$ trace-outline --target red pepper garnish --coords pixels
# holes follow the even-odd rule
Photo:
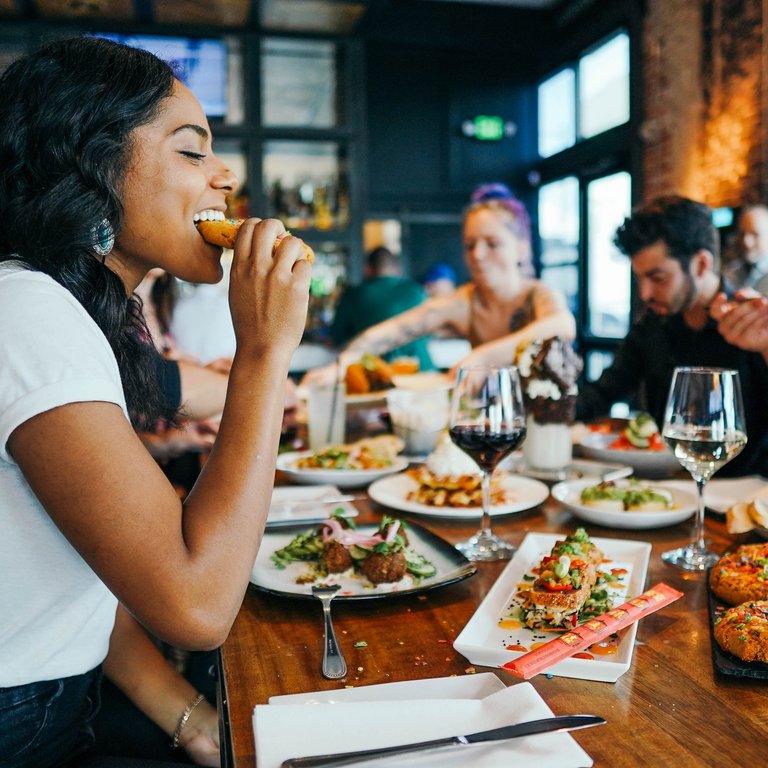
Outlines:
[[[556,592],[571,591],[575,591],[571,584],[558,584],[548,580],[542,583],[546,590]]]

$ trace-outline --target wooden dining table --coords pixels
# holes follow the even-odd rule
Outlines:
[[[715,766],[719,768],[768,765],[768,679],[723,676],[713,664],[706,574],[682,571],[661,561],[661,552],[689,542],[692,520],[670,527],[647,530],[620,530],[586,524],[590,536],[649,542],[652,546],[646,586],[663,582],[684,593],[684,597],[639,621],[631,667],[614,683],[539,674],[530,681],[555,714],[593,714],[606,718],[607,725],[573,733],[596,767],[611,768],[626,766]],[[271,696],[493,671],[508,686],[522,682],[504,670],[472,664],[452,646],[506,565],[502,562],[477,564],[476,574],[462,581],[414,595],[377,600],[333,602],[334,624],[349,670],[344,680],[327,680],[320,674],[323,645],[320,601],[275,596],[250,585],[230,635],[218,654],[224,766],[254,767],[255,751],[252,715],[255,704],[266,704]],[[531,510],[492,518],[494,531],[519,547],[528,532],[570,533],[583,524],[552,497]],[[477,520],[396,513],[401,518],[414,521],[452,544],[466,538],[478,528]],[[759,541],[755,534],[729,535],[722,517],[708,515],[705,532],[713,550],[722,552],[736,544]],[[365,497],[356,502],[361,523],[377,521],[388,510]]]

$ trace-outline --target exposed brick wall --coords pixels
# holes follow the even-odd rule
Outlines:
[[[661,194],[680,193],[704,201],[714,207],[739,205],[764,198],[768,189],[766,159],[766,114],[765,40],[763,26],[765,0],[649,0],[644,25],[644,119],[641,127],[646,200]]]

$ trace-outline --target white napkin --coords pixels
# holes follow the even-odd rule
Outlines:
[[[385,747],[481,731],[519,722],[552,716],[552,712],[530,683],[519,683],[480,699],[444,699],[437,703],[434,699],[390,700],[330,704],[258,705],[254,708],[253,723],[258,768],[278,768],[284,759],[291,757]],[[594,763],[568,733],[551,733],[464,747],[457,747],[377,760],[377,768],[412,768],[439,765],[443,768],[507,768],[512,765],[531,766],[538,768],[587,768]]]
[[[768,498],[768,481],[760,476],[750,476],[739,478],[712,479],[706,484],[704,492],[705,505],[714,511],[725,514],[728,508],[738,502],[749,502],[757,498]],[[673,487],[695,493],[695,484],[692,480],[678,480],[658,482],[653,484],[668,487]]]

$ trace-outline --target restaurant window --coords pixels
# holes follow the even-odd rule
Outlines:
[[[631,206],[631,179],[628,173],[620,172],[593,180],[587,184],[586,192],[587,268],[587,305],[588,309],[587,332],[591,335],[604,338],[623,339],[629,329],[631,269],[629,258],[619,252],[613,241],[616,230],[630,212]]]
[[[575,73],[572,68],[566,68],[544,81],[538,89],[538,109],[539,117],[538,150],[541,157],[548,157],[573,145],[576,139]]]
[[[578,304],[578,273],[580,222],[579,217],[579,185],[577,177],[567,177],[542,186],[539,191],[538,212],[541,260],[541,279],[549,285],[562,291],[565,295],[570,309],[575,315]]]
[[[262,124],[267,127],[297,127],[328,128],[335,127],[339,121],[338,111],[336,47],[333,42],[274,38],[267,38],[262,43],[261,51],[262,105]]]
[[[593,381],[612,360],[614,347],[627,333],[630,321],[631,267],[629,258],[619,252],[613,242],[616,230],[630,212],[631,200],[631,178],[629,173],[621,171],[593,179],[569,176],[541,185],[538,195],[538,229],[540,249],[540,274],[542,281],[565,294],[569,308],[577,319],[579,349],[585,360],[585,379]]]
[[[582,55],[574,65],[562,68],[542,82],[538,89],[538,151],[542,158],[550,157],[586,139],[629,121],[629,86],[630,78],[629,55],[629,35],[625,32],[618,32],[609,39]]]
[[[590,53],[586,54],[580,59],[578,68],[579,98],[579,134],[581,138],[588,138],[629,120],[629,36],[625,33],[620,33]]]

